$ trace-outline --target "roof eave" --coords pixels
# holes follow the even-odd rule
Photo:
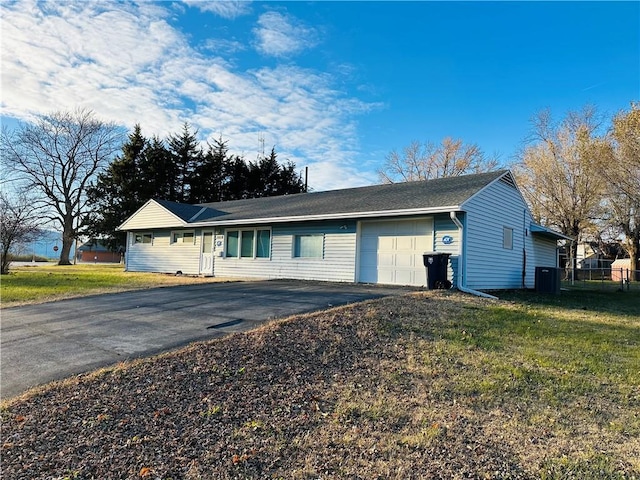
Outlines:
[[[360,219],[386,217],[411,216],[427,214],[446,213],[453,211],[459,211],[461,207],[457,206],[450,206],[426,208],[389,210],[382,211],[354,212],[331,214],[308,215],[298,216],[251,218],[231,220],[214,220],[190,223],[189,226],[196,227],[242,225],[254,225],[311,221]]]
[[[573,242],[574,238],[565,235],[561,233],[538,224],[532,223],[530,225],[530,230],[533,235],[537,235],[553,239],[557,241],[560,240],[568,240]]]

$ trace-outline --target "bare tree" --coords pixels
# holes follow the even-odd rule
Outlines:
[[[520,163],[514,167],[514,172],[523,193],[531,208],[536,221],[554,228],[578,241],[582,240],[586,233],[596,230],[595,225],[596,220],[601,218],[606,184],[597,164],[597,160],[606,149],[606,143],[597,135],[602,123],[595,109],[587,107],[581,111],[568,113],[560,123],[554,123],[549,111],[540,112],[533,119],[532,136],[529,143],[520,154]],[[572,242],[571,254],[572,264],[575,263],[577,244]]]
[[[632,103],[630,110],[620,112],[614,117],[611,135],[614,149],[614,163],[603,169],[603,173],[607,179],[632,200],[636,205],[640,205],[640,103]]]
[[[60,224],[63,233],[59,265],[70,265],[69,254],[74,241],[77,237],[89,210],[86,194],[87,186],[99,170],[105,166],[119,148],[123,137],[123,131],[113,123],[106,123],[97,119],[91,110],[79,109],[72,112],[56,112],[50,115],[42,115],[34,124],[21,124],[12,132],[2,131],[2,159],[5,167],[13,170],[29,191],[38,194],[38,205],[46,211],[44,220]]]
[[[394,150],[387,155],[385,165],[377,172],[382,183],[389,183],[426,180],[437,178],[458,176],[473,173],[481,173],[494,170],[500,165],[496,157],[487,158],[477,144],[466,144],[461,140],[447,137],[442,140],[441,144],[437,145],[429,142],[424,144],[414,141],[404,148],[401,153]]]
[[[605,221],[618,233],[635,269],[640,269],[640,104],[632,103],[629,111],[622,111],[615,116],[608,140],[609,151],[600,157],[598,167],[607,181],[607,208]]]
[[[38,225],[38,218],[32,201],[23,195],[18,195],[10,198],[4,191],[0,191],[0,274],[9,274],[10,254],[16,245],[26,243],[32,241],[40,232]]]

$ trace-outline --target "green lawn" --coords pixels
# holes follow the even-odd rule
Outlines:
[[[66,266],[61,266],[53,264],[38,266],[27,266],[12,268],[10,274],[0,276],[0,299],[3,307],[17,305],[23,303],[38,302],[91,294],[120,291],[166,285],[174,285],[187,283],[215,281],[214,279],[149,273],[131,272],[125,272],[123,266],[118,264],[82,264]]]
[[[540,478],[638,478],[640,466],[640,292],[563,292],[561,296],[539,295],[528,292],[507,292],[501,294],[502,302],[481,307],[461,304],[458,314],[436,324],[416,328],[415,317],[404,324],[401,336],[413,330],[414,338],[409,343],[416,359],[410,373],[427,379],[433,371],[446,372],[440,394],[456,397],[480,418],[491,419],[491,412],[500,412],[484,428],[495,428],[505,440],[517,445],[522,457],[538,461]],[[442,377],[438,375],[431,389],[431,395]],[[626,461],[634,466],[620,467]]]

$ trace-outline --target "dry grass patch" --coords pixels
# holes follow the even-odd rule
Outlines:
[[[272,323],[257,330],[191,346],[179,351],[107,369],[38,391],[3,406],[3,472],[10,478],[132,478],[301,479],[546,478],[619,479],[640,477],[640,387],[636,372],[640,359],[638,314],[594,314],[585,319],[565,318],[563,307],[490,301],[445,292],[431,292],[372,301]],[[609,362],[606,355],[615,351],[615,361]]]
[[[199,283],[207,283],[221,281],[233,281],[238,279],[189,276],[183,275],[137,272],[125,272],[123,265],[113,264],[83,264],[64,266],[51,264],[44,266],[24,266],[11,269],[11,273],[0,278],[0,291],[1,307],[9,307],[105,293],[112,293],[132,290]]]

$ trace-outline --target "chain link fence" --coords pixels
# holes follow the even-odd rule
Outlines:
[[[598,290],[621,291],[631,291],[640,292],[640,270],[630,270],[626,268],[582,268],[578,269],[568,269],[564,270],[561,282],[561,287],[565,289],[574,290]]]

